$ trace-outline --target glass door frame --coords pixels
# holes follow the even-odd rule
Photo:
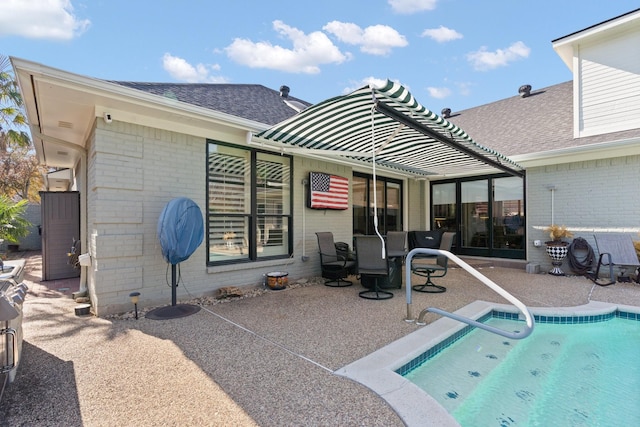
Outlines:
[[[377,184],[382,193],[382,197],[378,197],[378,210],[380,214],[378,218],[378,225],[379,231],[383,234],[387,233],[389,225],[393,227],[393,231],[403,230],[404,211],[403,198],[403,181],[401,180],[378,175],[376,178]],[[366,197],[364,213],[365,213],[364,224],[364,230],[355,228],[357,222],[355,217],[360,210],[353,207],[353,213],[354,217],[352,223],[354,228],[353,233],[354,235],[361,234],[373,234],[373,201],[372,197],[373,175],[359,172],[353,172],[353,178],[357,178],[365,180],[365,188],[364,193]],[[396,210],[396,224],[388,224],[390,217],[388,210],[388,203],[390,191],[389,184],[398,191],[398,206]]]
[[[499,247],[494,233],[499,231],[494,221],[496,217],[494,195],[494,180],[502,178],[513,177],[508,174],[495,174],[434,181],[430,181],[430,222],[432,230],[439,229],[438,222],[435,217],[435,210],[433,205],[434,185],[455,183],[455,224],[448,224],[448,231],[456,231],[456,237],[453,252],[459,255],[463,255],[517,259],[526,259],[526,191],[526,178],[522,177],[522,212],[520,228],[521,237],[517,237],[521,247],[516,248],[512,246],[507,248]],[[487,214],[488,220],[486,233],[488,237],[487,247],[462,246],[463,238],[461,232],[463,228],[463,221],[462,182],[487,181]],[[455,225],[455,229],[450,226]]]

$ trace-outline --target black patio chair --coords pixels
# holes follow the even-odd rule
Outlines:
[[[371,281],[373,285],[369,289],[359,292],[359,296],[366,299],[380,300],[392,298],[393,293],[381,289],[379,281],[384,280],[388,280],[391,274],[391,264],[389,256],[382,257],[382,242],[378,236],[355,236],[355,244],[357,256],[357,268],[361,282],[366,281]]]
[[[330,232],[316,232],[319,248],[322,277],[330,280],[325,281],[325,286],[336,287],[344,287],[351,286],[353,282],[344,279],[349,276],[349,272],[355,267],[355,261],[347,259],[347,257],[339,255],[336,250],[333,234]]]
[[[387,252],[388,256],[392,258],[396,257],[400,257],[403,261],[407,253],[406,247],[407,233],[406,231],[388,231],[386,235],[386,244]]]
[[[418,292],[429,293],[441,293],[446,291],[446,287],[435,284],[431,279],[435,277],[443,277],[447,274],[448,268],[448,258],[444,255],[437,255],[435,263],[426,262],[424,258],[417,258],[415,263],[412,258],[412,264],[410,267],[414,274],[428,278],[424,284],[412,286],[412,289]],[[442,236],[439,248],[440,250],[451,251],[455,236],[455,232],[445,232]]]

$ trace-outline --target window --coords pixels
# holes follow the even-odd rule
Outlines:
[[[377,176],[375,194],[377,205],[377,212],[374,212],[374,189],[372,175],[354,174],[353,179],[352,204],[353,218],[353,234],[375,234],[374,215],[378,217],[378,229],[383,235],[388,231],[402,231],[402,182],[398,180]]]
[[[208,145],[208,170],[207,255],[208,265],[254,261],[262,259],[288,257],[291,253],[292,208],[291,187],[291,157],[272,154],[255,150],[240,148],[210,141]]]

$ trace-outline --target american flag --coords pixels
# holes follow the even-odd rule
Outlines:
[[[316,172],[310,172],[310,200],[309,207],[316,209],[337,209],[341,210],[348,209],[348,204],[349,182],[348,178]]]

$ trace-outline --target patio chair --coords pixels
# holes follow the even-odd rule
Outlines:
[[[636,282],[640,284],[640,263],[631,236],[627,234],[594,234],[594,236],[599,255],[598,263],[595,272],[587,276],[597,285],[604,286],[615,284],[616,280],[613,270],[613,266],[618,266],[620,270],[620,274],[617,279],[620,282],[629,282],[632,280],[630,276],[626,276],[625,272],[628,267],[632,267],[637,271]],[[601,266],[609,266],[609,281],[601,284],[599,275]]]
[[[400,257],[403,261],[407,253],[406,247],[407,231],[388,231],[386,235],[386,247],[388,256],[392,258],[396,257]]]
[[[412,289],[418,292],[429,293],[441,293],[446,291],[446,287],[434,284],[431,278],[438,277],[443,277],[447,274],[448,268],[448,260],[449,258],[443,255],[437,255],[435,263],[428,263],[423,259],[417,258],[415,263],[412,261],[411,269],[414,274],[427,278],[426,282],[421,285],[416,285],[412,286]],[[442,236],[439,248],[440,250],[451,251],[455,236],[455,232],[445,232]]]
[[[382,257],[382,242],[378,236],[355,236],[355,245],[357,256],[357,267],[361,282],[368,279],[373,283],[370,289],[359,292],[359,296],[366,299],[380,300],[393,298],[393,293],[381,289],[379,281],[384,280],[388,280],[392,273],[390,258],[388,256]]]
[[[330,232],[316,232],[319,248],[322,277],[330,280],[325,281],[325,286],[336,287],[344,287],[351,286],[353,282],[344,279],[348,276],[350,271],[355,265],[355,261],[346,259],[348,258],[337,254],[333,234]]]

